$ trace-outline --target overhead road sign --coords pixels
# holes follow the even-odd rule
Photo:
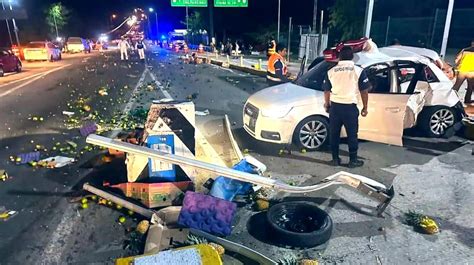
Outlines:
[[[171,0],[171,6],[174,7],[207,7],[208,5],[208,0]]]
[[[214,0],[214,6],[217,7],[248,7],[248,1],[250,0]]]

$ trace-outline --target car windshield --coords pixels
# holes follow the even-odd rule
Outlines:
[[[295,82],[297,85],[312,89],[322,91],[322,84],[324,80],[325,76],[327,72],[331,67],[335,65],[335,63],[331,63],[326,61],[322,61],[300,77]]]
[[[78,44],[82,44],[82,42],[81,38],[79,38],[73,37],[75,38],[70,38],[68,39],[68,43]]]
[[[43,48],[45,47],[45,43],[43,42],[34,42],[30,43],[26,46],[29,48]]]

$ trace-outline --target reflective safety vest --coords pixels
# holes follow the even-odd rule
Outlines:
[[[463,50],[462,53],[458,68],[458,71],[462,73],[474,72],[474,48],[470,48]]]
[[[268,62],[267,73],[267,79],[277,82],[281,82],[283,81],[280,77],[276,75],[275,62],[276,64],[279,60],[283,65],[282,73],[285,77],[287,73],[287,67],[285,63],[284,59],[280,54],[276,53],[275,53],[269,58]]]

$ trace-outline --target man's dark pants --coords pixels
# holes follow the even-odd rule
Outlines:
[[[330,135],[331,147],[333,159],[339,159],[339,150],[341,129],[343,125],[346,129],[347,135],[347,140],[349,148],[350,160],[353,161],[357,159],[358,143],[358,123],[359,111],[356,104],[342,104],[331,102],[329,117],[330,121]]]

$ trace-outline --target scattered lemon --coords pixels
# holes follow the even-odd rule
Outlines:
[[[120,209],[124,208],[120,205],[116,205],[116,209],[118,210],[122,210]]]
[[[118,222],[122,224],[125,223],[126,219],[124,216],[120,216],[122,217],[119,217]]]
[[[109,206],[113,206],[113,202],[111,201],[107,201],[107,205]]]
[[[98,197],[96,195],[92,195],[91,198],[93,201],[96,201]]]
[[[81,201],[82,204],[84,204],[88,202],[87,198],[82,198]]]
[[[128,215],[132,216],[134,213],[132,210],[128,210],[127,214],[128,212]]]
[[[301,151],[301,153],[307,153],[307,150],[303,148]]]
[[[81,206],[82,209],[87,209],[88,208],[88,204],[86,203],[82,203]]]
[[[140,233],[140,234],[144,234],[148,231],[149,227],[149,221],[147,220],[143,220],[141,221],[140,221],[136,229],[136,231]]]

